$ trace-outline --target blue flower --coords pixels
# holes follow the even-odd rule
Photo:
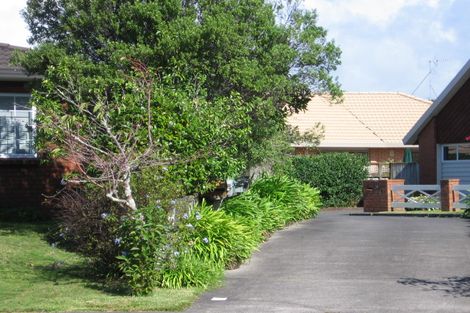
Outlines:
[[[121,238],[117,238],[115,239],[114,240],[114,244],[116,245],[120,245],[121,241]]]
[[[184,213],[182,217],[184,219],[188,219],[189,217],[187,213]]]
[[[61,233],[60,232],[59,237],[64,238],[65,235],[63,234],[65,233]]]
[[[206,237],[205,237],[201,240],[206,244],[210,243],[209,242],[209,239]]]
[[[174,251],[173,255],[174,253],[174,256],[178,257],[180,254],[178,251]]]
[[[191,228],[189,229],[194,229],[194,226],[192,224],[188,223],[187,225],[186,223],[186,227]]]
[[[107,218],[109,214],[107,213],[102,213],[101,216],[102,219],[106,219]]]
[[[199,212],[196,212],[195,214],[195,218],[198,220],[200,220],[202,217]]]
[[[170,203],[173,207],[174,206],[176,205],[176,200],[171,200]]]

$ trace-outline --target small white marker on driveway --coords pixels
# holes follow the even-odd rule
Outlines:
[[[227,299],[227,297],[215,297],[211,298],[211,301],[226,301]]]

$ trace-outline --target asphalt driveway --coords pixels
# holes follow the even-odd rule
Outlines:
[[[249,263],[236,270],[227,271],[224,287],[208,292],[186,312],[202,312],[304,312],[343,313],[354,312],[393,313],[470,312],[470,221],[457,218],[384,217],[372,216],[350,216],[345,211],[323,212],[319,218],[294,225],[277,233],[257,252]],[[226,301],[213,301],[214,296],[222,299],[226,297]]]

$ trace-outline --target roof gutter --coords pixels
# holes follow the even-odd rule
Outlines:
[[[32,81],[36,79],[41,79],[42,77],[38,75],[28,75],[23,69],[19,68],[0,68],[0,81]]]

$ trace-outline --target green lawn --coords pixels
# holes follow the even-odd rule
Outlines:
[[[50,246],[43,238],[47,225],[0,223],[0,312],[53,311],[151,311],[180,310],[191,304],[201,291],[197,289],[182,289],[178,290],[158,289],[152,295],[144,297],[135,297],[108,292],[101,283],[87,278],[86,272],[87,268],[82,257]]]

